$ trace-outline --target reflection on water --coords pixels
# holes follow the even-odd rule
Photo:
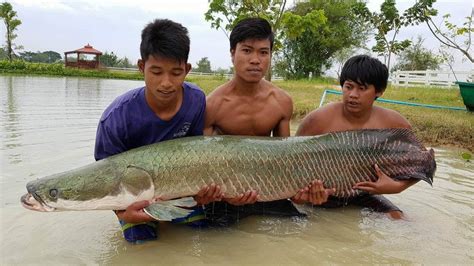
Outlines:
[[[106,80],[79,78],[59,78],[0,76],[0,132],[1,140],[0,209],[1,229],[0,264],[36,264],[42,261],[55,264],[209,264],[315,264],[326,263],[349,264],[474,264],[473,239],[474,166],[460,159],[458,150],[435,149],[438,168],[432,188],[427,183],[419,183],[401,194],[387,196],[408,215],[409,221],[392,221],[383,215],[354,207],[335,209],[323,209],[300,206],[309,216],[304,218],[249,217],[230,228],[198,230],[183,226],[165,225],[160,228],[160,239],[143,245],[129,245],[122,238],[118,224],[113,214],[107,211],[40,213],[29,211],[20,207],[19,198],[25,191],[25,183],[36,178],[77,167],[93,161],[93,148],[97,123],[103,110],[115,97],[129,89],[142,86],[141,81]]]
[[[4,115],[6,116],[5,122],[2,124],[4,128],[5,135],[5,139],[10,141],[2,142],[6,149],[12,149],[18,145],[15,141],[22,135],[17,131],[18,122],[17,113],[15,99],[13,95],[13,86],[12,82],[13,78],[8,76],[5,81],[7,97],[6,106],[6,111]],[[16,163],[20,162],[19,154],[10,154],[10,158],[9,158],[12,163]]]

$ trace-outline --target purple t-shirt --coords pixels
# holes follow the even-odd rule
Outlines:
[[[100,160],[113,155],[138,147],[166,140],[188,136],[203,135],[204,119],[206,102],[205,101],[205,95],[200,88],[193,84],[185,82],[183,85],[183,101],[179,110],[171,120],[167,121],[163,121],[154,113],[145,100],[145,87],[135,89],[131,90],[116,98],[103,113],[99,123],[96,136],[95,151],[95,159]]]

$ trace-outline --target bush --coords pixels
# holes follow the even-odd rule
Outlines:
[[[7,60],[0,60],[0,73],[10,73],[32,75],[40,75],[63,76],[95,77],[98,78],[124,79],[140,80],[144,78],[140,72],[132,72],[110,71],[106,69],[95,69],[89,70],[73,68],[67,68],[61,63],[54,63],[50,64],[44,63],[32,63],[21,60],[15,60],[11,62]]]

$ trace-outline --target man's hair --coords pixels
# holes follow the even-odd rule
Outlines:
[[[247,18],[238,22],[233,29],[230,36],[230,49],[232,50],[236,49],[237,43],[244,41],[248,39],[268,39],[270,42],[270,49],[273,49],[274,38],[274,34],[268,21],[264,19],[260,18]]]
[[[383,92],[387,86],[388,78],[388,70],[386,66],[376,58],[373,58],[367,55],[356,55],[345,62],[344,66],[343,66],[339,80],[342,88],[345,81],[350,80],[355,82],[361,85],[374,85],[376,92]]]
[[[190,40],[188,34],[188,30],[180,24],[167,19],[156,19],[145,27],[142,32],[141,38],[140,51],[142,60],[146,61],[150,55],[163,57],[176,60],[180,62],[187,62],[190,48]]]

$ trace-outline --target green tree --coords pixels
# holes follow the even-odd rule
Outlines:
[[[195,72],[208,73],[212,73],[211,66],[211,64],[208,58],[209,57],[203,57],[196,63],[197,67],[194,69],[192,70]]]
[[[6,28],[6,50],[8,57],[9,61],[12,61],[14,53],[14,49],[21,49],[21,46],[16,46],[13,42],[17,36],[15,32],[17,28],[22,22],[16,18],[17,14],[13,9],[11,4],[7,2],[3,2],[0,6],[0,16],[3,20]]]
[[[356,10],[356,14],[364,20],[370,23],[376,30],[375,38],[376,44],[372,47],[372,51],[376,52],[379,55],[384,57],[386,66],[390,69],[391,55],[399,53],[408,47],[411,43],[411,41],[407,39],[400,41],[396,39],[401,28],[408,25],[417,23],[418,19],[405,12],[401,15],[396,7],[396,3],[395,0],[386,0],[381,4],[380,13],[374,12],[370,12],[366,5],[359,4],[358,8]]]
[[[61,60],[62,58],[61,54],[57,53],[59,52],[51,51],[45,51],[41,53],[45,56],[45,62],[48,63],[55,63]]]
[[[100,57],[100,62],[103,66],[110,67],[117,67],[120,61],[117,55],[114,54],[114,52],[110,52],[105,51]]]
[[[5,49],[0,47],[0,60],[4,60],[8,59],[8,56],[5,50]]]
[[[60,54],[54,51],[36,52],[24,51],[26,52],[20,52],[19,54],[20,58],[26,61],[31,62],[50,63],[54,63],[60,61],[62,58]]]
[[[305,78],[309,76],[320,76],[326,69],[330,68],[333,62],[333,58],[338,51],[348,47],[358,47],[362,46],[368,33],[367,26],[364,21],[355,19],[353,8],[354,9],[359,1],[341,1],[333,0],[329,1],[319,0],[312,0],[305,2],[299,2],[290,10],[293,15],[303,17],[312,12],[317,11],[324,13],[326,19],[326,23],[304,32],[295,37],[289,36],[284,40],[284,47],[276,58],[275,68],[274,69],[277,74],[288,79],[296,79]]]
[[[343,66],[348,59],[352,56],[358,52],[359,47],[353,46],[349,46],[351,47],[346,47],[335,52],[333,57],[332,58],[333,63],[337,65],[336,73],[339,79],[339,77]],[[362,49],[367,50],[369,50],[365,47],[362,47]]]
[[[406,49],[400,53],[398,63],[394,66],[392,70],[434,70],[439,69],[440,65],[443,61],[442,57],[434,54],[429,50],[423,47],[423,43],[424,41],[421,36],[418,36],[416,42],[411,45]]]
[[[449,22],[450,14],[444,14],[442,24],[445,27],[443,28],[433,21],[433,17],[437,16],[438,11],[432,7],[435,0],[418,0],[416,4],[411,8],[407,12],[413,19],[425,23],[433,35],[440,43],[446,47],[457,50],[463,54],[470,62],[474,63],[474,57],[471,49],[472,39],[472,35],[474,32],[473,24],[474,9],[470,9],[470,16],[466,16],[466,20],[461,27]],[[460,36],[463,41],[458,39]]]
[[[119,67],[126,68],[130,68],[134,67],[134,66],[127,57],[123,57],[125,58],[120,59],[117,65]]]
[[[295,15],[290,12],[285,11],[287,0],[210,0],[209,8],[205,15],[205,19],[211,22],[211,27],[222,30],[229,39],[229,33],[237,22],[245,18],[252,17],[259,17],[268,20],[276,37],[275,40],[274,51],[278,51],[281,46],[281,41],[284,36],[296,37],[300,34],[309,29],[313,29],[320,25],[325,23],[325,18],[323,12],[317,11],[310,12],[307,16],[303,17]],[[269,70],[265,79],[270,80],[271,74]]]

